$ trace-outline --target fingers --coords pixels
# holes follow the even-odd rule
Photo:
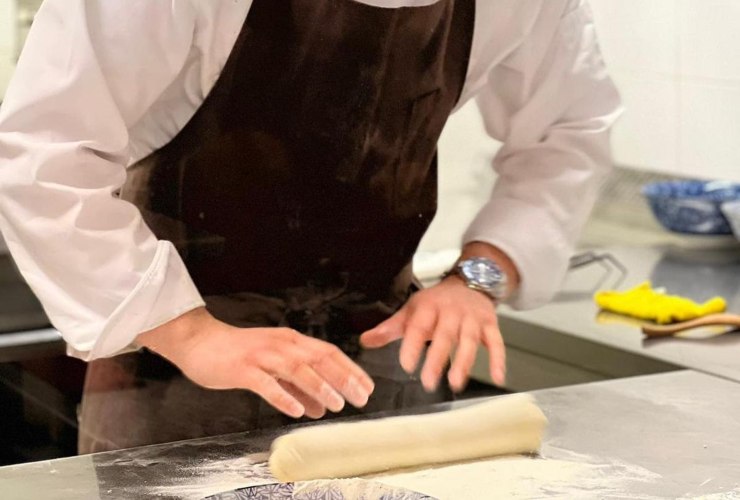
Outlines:
[[[406,309],[402,309],[395,314],[372,329],[361,335],[360,340],[362,346],[370,349],[382,347],[403,337],[404,333],[404,324],[406,320]]]
[[[304,356],[299,350],[291,347],[283,347],[282,356],[277,357],[267,356],[264,360],[268,369],[285,381],[294,386],[307,396],[333,412],[338,412],[343,409],[345,402],[343,397],[305,361]]]
[[[448,315],[442,315],[438,317],[437,324],[433,335],[433,339],[430,347],[427,351],[424,367],[421,374],[421,380],[425,389],[430,392],[436,389],[439,383],[443,371],[449,362],[450,356],[453,348],[457,342],[459,327],[459,318],[453,314]]]
[[[401,365],[406,372],[410,374],[416,370],[427,340],[431,339],[433,331],[437,318],[437,312],[435,308],[417,308],[411,314],[405,326],[405,333],[400,350],[400,361]]]
[[[306,412],[306,408],[298,400],[282,387],[274,377],[263,371],[257,368],[249,367],[245,367],[241,372],[240,386],[244,387],[256,393],[260,396],[269,404],[278,410],[294,418],[301,418]]]
[[[481,335],[479,326],[476,321],[468,317],[463,320],[460,330],[460,340],[455,354],[453,363],[448,375],[448,379],[453,391],[458,392],[462,391],[467,383],[471,369],[475,361]]]
[[[375,386],[370,376],[337,347],[325,342],[302,335],[288,328],[265,328],[241,329],[225,326],[199,344],[200,356],[185,357],[179,365],[184,374],[199,385],[216,389],[245,389],[253,391],[278,410],[297,419],[305,414],[316,419],[324,414],[327,409],[337,413],[345,407],[345,400],[358,407],[366,405]],[[214,369],[213,362],[206,362],[217,352],[222,362]],[[280,384],[275,378],[281,379],[284,383]]]
[[[489,368],[492,379],[496,385],[500,386],[505,384],[506,359],[505,358],[505,348],[502,337],[497,324],[485,325],[483,330],[484,336],[484,340],[489,352]]]
[[[345,400],[358,408],[366,405],[374,389],[374,384],[370,376],[336,346],[295,332],[290,338],[290,341],[274,348],[273,355],[263,355],[260,361],[261,365],[265,370],[278,375],[333,411],[341,411]]]
[[[295,386],[287,381],[279,380],[279,384],[290,394],[304,406],[305,410],[305,416],[314,419],[320,419],[326,414],[326,407],[307,395]]]
[[[366,405],[374,389],[374,383],[367,373],[355,363],[338,348],[330,344],[313,339],[309,339],[313,345],[307,347],[311,365],[316,371],[333,389],[337,391],[349,402],[354,406],[360,408]]]

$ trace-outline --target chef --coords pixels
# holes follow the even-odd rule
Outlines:
[[[608,132],[620,110],[618,94],[605,72],[587,3],[575,0],[46,0],[37,16],[0,113],[0,227],[18,267],[69,346],[69,353],[89,362],[81,413],[80,452],[90,452],[282,425],[296,418],[388,410],[445,400],[464,387],[479,346],[489,349],[492,380],[504,383],[504,345],[496,321],[496,303],[507,302],[520,309],[543,304],[554,294],[609,163]],[[436,144],[450,113],[477,97],[489,134],[504,143],[493,164],[499,178],[491,197],[466,232],[459,262],[438,285],[420,291],[411,272],[412,255],[435,214],[437,187]]]

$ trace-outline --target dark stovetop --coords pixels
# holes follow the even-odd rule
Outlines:
[[[9,255],[0,255],[0,334],[4,333],[47,328],[51,325],[40,304],[29,287],[22,278]]]

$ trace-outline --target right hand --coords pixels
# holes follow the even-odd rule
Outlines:
[[[256,393],[278,410],[294,418],[305,416],[319,419],[328,410],[335,412],[341,411],[346,401],[357,407],[364,407],[374,388],[373,380],[335,345],[298,333],[288,328],[237,328],[217,320],[202,307],[183,315],[157,328],[138,335],[137,343],[164,357],[174,364],[193,382],[210,389],[246,389]]]

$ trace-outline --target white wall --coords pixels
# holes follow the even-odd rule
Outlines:
[[[13,69],[13,62],[15,54],[17,34],[16,29],[16,0],[0,0],[0,101],[4,94]]]
[[[604,53],[611,72],[624,98],[627,110],[614,135],[615,158],[618,163],[647,170],[666,172],[696,177],[707,177],[740,180],[740,0],[591,0]]]

